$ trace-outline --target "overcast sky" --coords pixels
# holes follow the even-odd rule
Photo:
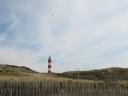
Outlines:
[[[47,60],[50,55],[53,60],[53,67],[52,71],[56,72],[60,72],[76,70],[79,66],[80,70],[88,70],[104,68],[113,67],[128,67],[128,0],[0,0],[0,64],[12,64],[29,67],[37,71],[43,72],[47,72]]]

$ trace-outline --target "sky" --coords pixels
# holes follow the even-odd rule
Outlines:
[[[114,67],[121,67],[128,68],[128,58],[127,60],[128,54],[128,0],[0,0],[0,64],[7,64],[30,67],[30,68],[40,72],[47,72],[47,60],[50,55],[53,61],[52,68],[52,72],[61,72],[77,70],[79,67],[79,70],[89,70],[105,68]]]

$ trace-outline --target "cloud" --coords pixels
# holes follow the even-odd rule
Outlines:
[[[25,65],[35,69],[36,70],[46,72],[47,70],[47,58],[50,54],[54,61],[53,67],[53,71],[59,72],[73,70],[77,70],[76,65],[79,64],[80,69],[83,70],[102,68],[112,66],[110,65],[117,66],[123,66],[122,63],[125,63],[126,67],[127,59],[126,61],[127,54],[123,54],[127,51],[127,40],[128,30],[127,26],[128,21],[127,18],[128,14],[127,9],[128,2],[125,0],[122,1],[118,0],[97,1],[91,0],[60,0],[62,1],[56,0],[51,1],[49,0],[46,1],[42,0],[35,1],[33,0],[24,1],[26,0],[18,1],[14,0],[11,2],[7,0],[4,3],[4,8],[2,5],[0,8],[5,11],[0,11],[2,18],[0,18],[1,22],[0,25],[4,30],[0,29],[1,34],[0,35],[0,63],[4,63]],[[3,15],[4,12],[7,12],[7,16]]]

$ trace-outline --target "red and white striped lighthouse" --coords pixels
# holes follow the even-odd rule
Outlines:
[[[51,73],[51,69],[52,65],[50,64],[52,64],[52,60],[50,56],[49,55],[48,64],[48,73]]]

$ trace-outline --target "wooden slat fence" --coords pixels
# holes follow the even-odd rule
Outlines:
[[[75,82],[69,81],[69,82],[51,81],[44,81],[30,82],[12,81],[8,82],[4,81],[0,81],[0,96],[128,96],[128,88],[127,84],[125,85],[122,84],[117,82],[117,83],[99,82],[100,83],[92,82]]]

